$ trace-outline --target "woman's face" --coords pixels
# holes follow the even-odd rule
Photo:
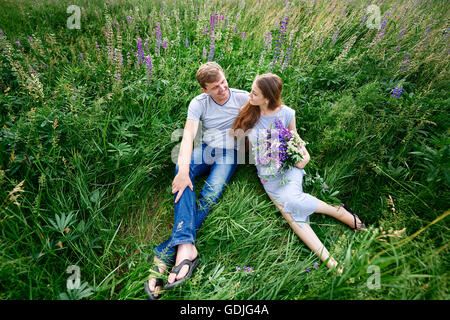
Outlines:
[[[256,82],[255,81],[252,85],[252,89],[249,95],[249,102],[253,105],[259,105],[257,106],[267,105],[269,101],[268,99],[263,96],[262,92],[256,84]]]

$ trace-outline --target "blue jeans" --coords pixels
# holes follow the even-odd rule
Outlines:
[[[205,144],[194,148],[192,153],[189,174],[190,179],[194,187],[194,192],[187,186],[178,202],[174,204],[175,217],[174,222],[174,226],[171,237],[162,243],[154,249],[156,256],[167,265],[175,263],[176,255],[176,246],[180,244],[187,243],[195,244],[197,230],[199,229],[209,213],[213,205],[216,204],[224,189],[235,172],[237,168],[237,151],[233,149],[214,149]],[[210,172],[205,184],[202,189],[196,204],[195,185],[195,177],[206,173]],[[177,164],[175,170],[175,176],[178,172],[179,168]],[[176,197],[178,193],[174,194],[174,202]]]

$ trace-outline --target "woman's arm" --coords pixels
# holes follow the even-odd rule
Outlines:
[[[302,152],[303,160],[301,161],[296,163],[296,167],[302,169],[303,169],[310,160],[310,156],[305,146],[303,146],[300,148],[301,154]],[[289,125],[288,128],[290,130],[297,132],[296,129],[295,116],[294,118]]]

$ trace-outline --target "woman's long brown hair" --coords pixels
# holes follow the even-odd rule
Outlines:
[[[255,80],[256,85],[261,91],[264,97],[269,100],[268,107],[269,110],[274,110],[282,104],[281,98],[281,94],[283,87],[282,81],[280,77],[276,75],[271,73],[261,75],[257,76]],[[241,128],[244,132],[254,127],[260,117],[261,111],[259,106],[252,105],[250,102],[247,102],[241,110],[238,115],[235,121],[232,129],[235,131]]]

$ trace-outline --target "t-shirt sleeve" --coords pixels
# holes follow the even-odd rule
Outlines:
[[[292,120],[295,119],[295,110],[291,108],[288,107],[286,108],[287,112],[285,114],[286,124],[285,122],[286,127],[288,127]]]
[[[239,108],[242,109],[243,106],[248,102],[249,98],[249,93],[245,91],[244,91],[238,95],[238,99],[237,100],[239,104]]]
[[[202,119],[201,118],[203,114],[203,106],[197,99],[193,99],[190,103],[188,109],[187,119],[198,121]]]

